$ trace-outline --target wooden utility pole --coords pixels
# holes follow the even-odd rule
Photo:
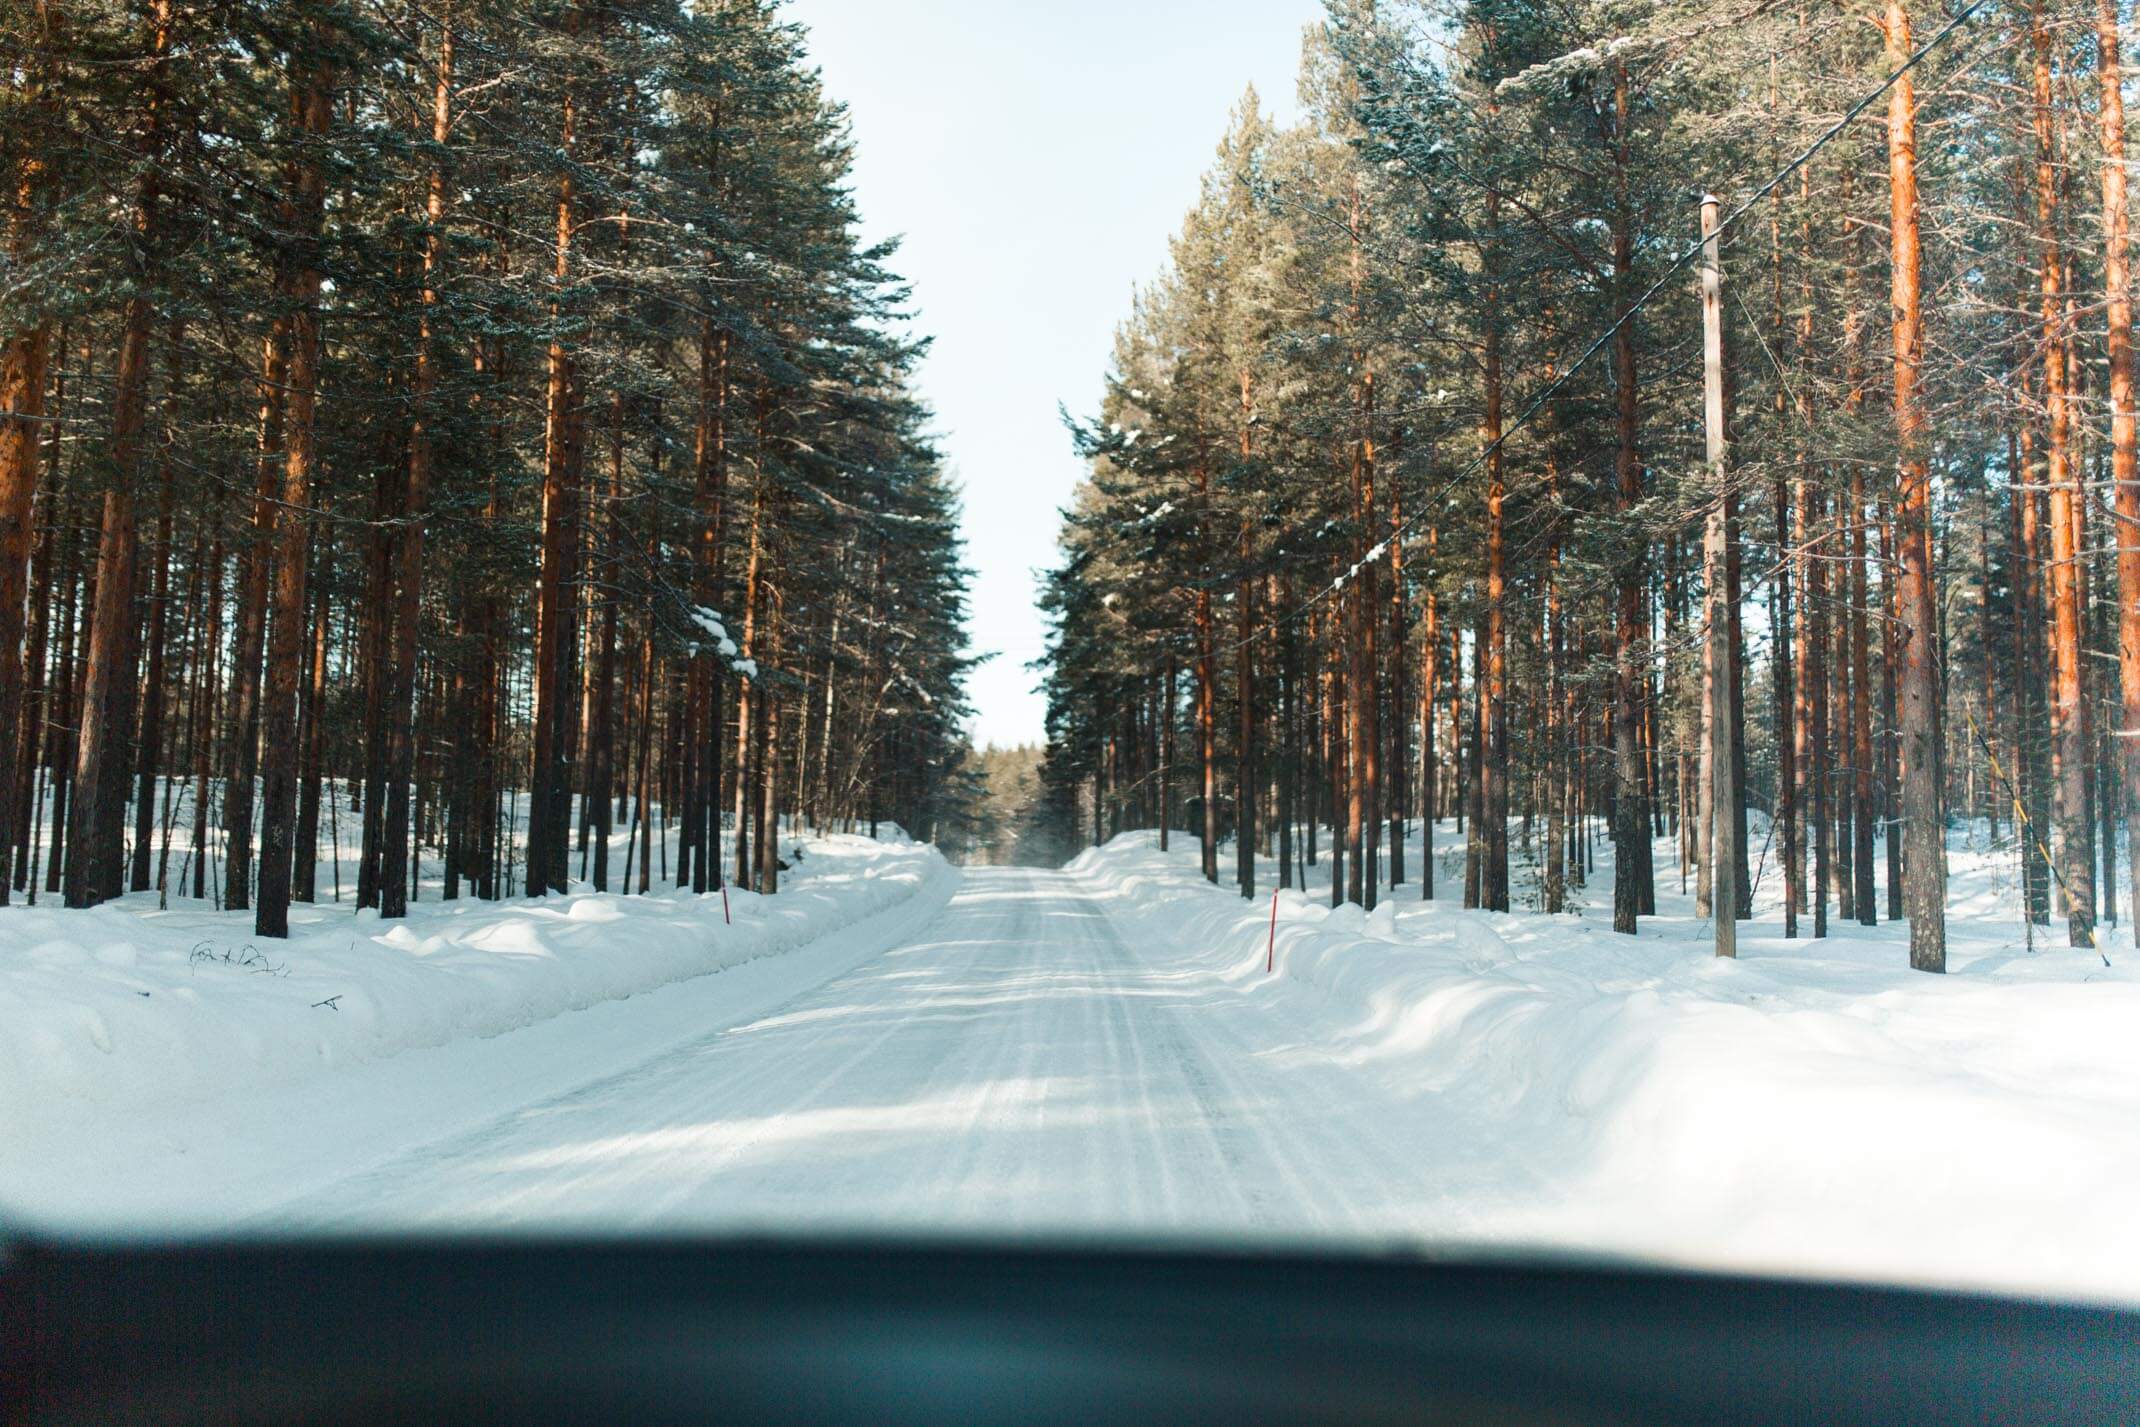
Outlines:
[[[1715,954],[1735,958],[1739,887],[1734,872],[1739,856],[1733,792],[1737,726],[1732,665],[1737,653],[1731,646],[1729,512],[1725,415],[1718,199],[1705,194],[1701,208],[1703,246],[1700,272],[1704,345],[1704,408],[1707,463],[1715,489],[1705,528],[1704,569],[1707,611],[1705,653],[1707,670],[1710,800],[1711,915],[1715,931]]]
[[[1638,549],[1622,556],[1614,609],[1614,671],[1611,725],[1613,764],[1612,835],[1615,851],[1613,931],[1634,936],[1650,887],[1648,850],[1650,845],[1640,732],[1641,708],[1637,690],[1640,643],[1649,623],[1643,558]],[[1642,498],[1636,358],[1632,314],[1633,217],[1630,199],[1629,82],[1624,62],[1615,64],[1612,170],[1615,194],[1612,227],[1614,306],[1619,317],[1612,344],[1616,442],[1614,464],[1617,513],[1630,518]]]

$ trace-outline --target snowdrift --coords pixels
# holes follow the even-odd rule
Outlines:
[[[1286,1055],[1314,1054],[1354,1068],[1394,1106],[1390,1133],[1403,1133],[1405,1107],[1459,1111],[1494,1144],[1448,1214],[1411,1231],[1629,1253],[1712,1266],[1981,1286],[2140,1301],[2140,1228],[2122,1200],[2140,1177],[2140,980],[2105,934],[2113,966],[2059,944],[2025,952],[2022,927],[2002,896],[2000,863],[1956,848],[1949,976],[1907,971],[1906,926],[1838,928],[1827,941],[1784,940],[1773,897],[1759,897],[1736,962],[1716,960],[1687,900],[1660,889],[1660,915],[1632,939],[1609,930],[1610,870],[1593,875],[1590,916],[1472,913],[1401,887],[1372,913],[1328,907],[1327,868],[1317,896],[1277,894],[1274,975],[1265,974],[1272,894],[1251,904],[1197,876],[1193,838],[1162,855],[1151,833],[1129,833],[1071,863],[1132,945],[1209,969],[1298,1024],[1303,1042]]]
[[[397,923],[327,905],[293,905],[289,941],[255,941],[248,914],[191,908],[159,912],[150,893],[84,911],[15,906],[0,910],[0,1141],[24,1142],[26,1126],[54,1126],[112,1107],[126,1110],[275,1085],[334,1068],[475,1037],[492,1037],[572,1011],[797,948],[957,878],[933,847],[835,836],[802,839],[785,850],[793,866],[776,897],[731,890],[727,922],[721,896],[662,890],[648,897],[584,892],[549,899],[420,901]]]

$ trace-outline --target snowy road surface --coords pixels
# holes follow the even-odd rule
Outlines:
[[[1416,1221],[1434,1176],[1416,1108],[1387,1104],[1343,1067],[1286,1054],[1300,1035],[1194,959],[1132,954],[1097,904],[1065,873],[971,868],[961,889],[922,933],[768,1011],[469,1132],[378,1165],[273,1215],[280,1222],[601,1229],[827,1225],[1069,1230],[1351,1230]]]
[[[80,913],[12,911],[17,950],[0,956],[0,1024],[29,1028],[0,1054],[0,1207],[35,1228],[169,1233],[289,1230],[889,1231],[1198,1238],[1601,1252],[1716,1268],[1856,1277],[2140,1302],[2140,1218],[2108,1209],[2140,1174],[2140,964],[2027,944],[2003,854],[1957,842],[1949,976],[1910,973],[1903,924],[1833,926],[1827,940],[1784,940],[1771,886],[1731,960],[1718,960],[1691,899],[1667,887],[1638,939],[1611,934],[1603,862],[1571,915],[1487,914],[1403,888],[1372,912],[1329,905],[1326,883],[1251,903],[1199,877],[1193,840],[1161,852],[1150,833],[1127,833],[1058,871],[947,868],[930,850],[818,839],[779,898],[735,898],[735,924],[691,894],[437,905],[406,927],[320,922],[270,975],[187,957],[221,914],[102,908],[69,940],[41,921]],[[1461,842],[1443,828],[1442,886],[1460,874]]]

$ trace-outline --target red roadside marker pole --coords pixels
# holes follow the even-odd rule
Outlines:
[[[732,924],[727,883],[724,878],[721,889],[724,909],[724,924]]]
[[[1272,898],[1269,943],[1267,949],[1267,974],[1274,972],[1275,942],[1275,923],[1278,904],[1278,890],[1274,889]]]

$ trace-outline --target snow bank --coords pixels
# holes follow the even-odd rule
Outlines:
[[[330,1069],[475,1037],[491,1037],[572,1011],[797,948],[957,877],[933,847],[835,836],[801,840],[786,851],[792,866],[777,897],[730,891],[731,922],[724,920],[722,897],[669,890],[646,897],[586,892],[546,899],[423,901],[397,923],[327,905],[293,905],[289,941],[255,941],[248,914],[190,908],[159,912],[150,893],[85,912],[15,906],[0,910],[0,1141],[26,1142],[30,1127],[62,1125],[87,1113],[193,1100],[237,1089],[257,1090]]]
[[[1150,833],[1131,833],[1079,856],[1070,869],[1096,892],[1129,942],[1208,968],[1298,1026],[1300,1040],[1267,1058],[1308,1055],[1353,1067],[1391,1104],[1390,1135],[1460,1114],[1490,1146],[1444,1145],[1439,1156],[1484,1166],[1456,1176],[1438,1216],[1402,1227],[1421,1236],[1545,1243],[1720,1267],[1957,1285],[2140,1301],[2140,1221],[2123,1202],[2140,1176],[2140,977],[2105,934],[2114,967],[2057,944],[2028,951],[2002,891],[2010,867],[1957,847],[1948,976],[1907,971],[1906,926],[1842,927],[1827,941],[1784,940],[1772,896],[1759,896],[1736,962],[1716,960],[1687,900],[1660,887],[1660,915],[1632,940],[1609,931],[1610,867],[1591,877],[1592,915],[1487,914],[1419,900],[1416,885],[1399,889],[1371,915],[1289,891],[1277,897],[1275,976],[1265,976],[1271,894],[1252,905],[1196,876],[1194,843],[1161,855]]]

